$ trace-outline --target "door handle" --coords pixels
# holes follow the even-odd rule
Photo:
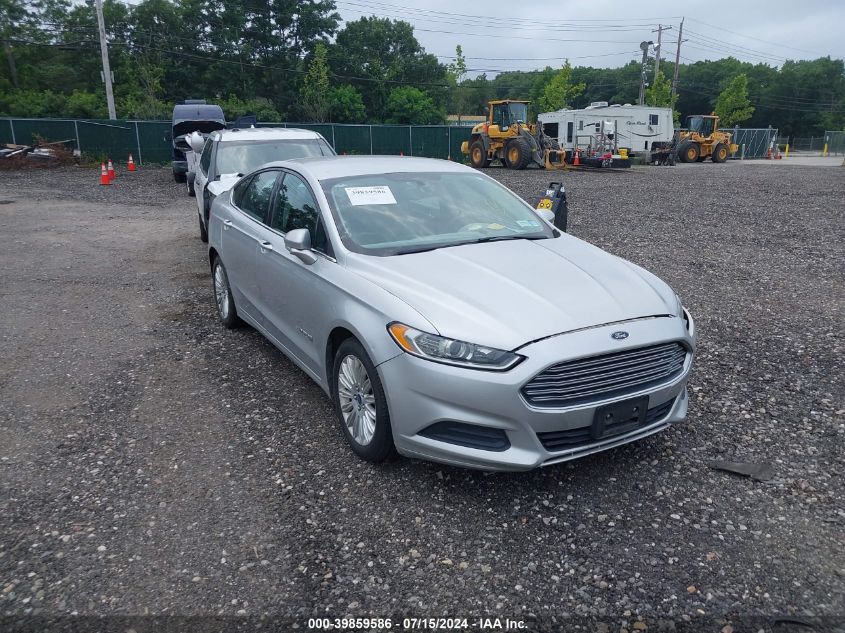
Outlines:
[[[223,225],[223,230],[227,230],[232,226],[232,222],[229,220],[224,220]]]
[[[262,253],[273,251],[273,247],[271,243],[267,241],[263,241],[259,242],[260,249]]]

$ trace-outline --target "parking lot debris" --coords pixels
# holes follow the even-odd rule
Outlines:
[[[50,142],[39,141],[34,144],[0,144],[0,166],[13,169],[31,166],[56,166],[69,163],[73,158],[73,154],[70,148],[73,142],[72,140]]]
[[[773,467],[769,464],[762,464],[716,460],[710,460],[707,465],[714,469],[741,475],[751,478],[758,481],[768,481],[772,479],[774,475]]]

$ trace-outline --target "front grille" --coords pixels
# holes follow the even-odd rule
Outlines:
[[[527,402],[533,406],[551,408],[578,405],[606,399],[617,398],[659,385],[682,374],[686,353],[685,348],[678,342],[664,344],[558,363],[544,370],[524,386],[521,391]]]
[[[510,443],[504,430],[452,421],[442,421],[433,424],[420,431],[419,435],[440,441],[476,449],[500,452],[510,448]]]
[[[566,430],[537,433],[539,439],[546,450],[550,452],[562,451],[575,448],[592,442],[591,426]],[[675,401],[674,398],[666,402],[649,409],[641,427],[626,430],[630,433],[659,421],[668,415]]]

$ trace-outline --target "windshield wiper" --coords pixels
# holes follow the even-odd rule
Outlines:
[[[399,255],[412,254],[433,251],[438,249],[455,247],[472,244],[521,239],[533,240],[548,239],[548,236],[542,235],[527,236],[519,235],[507,235],[503,236],[487,236],[471,240],[446,244],[419,247],[400,250],[392,254]]]
[[[486,236],[471,241],[463,242],[454,245],[483,243],[500,241],[524,239],[531,240],[547,239],[547,236],[543,235],[526,236],[524,235],[506,235],[502,236]]]

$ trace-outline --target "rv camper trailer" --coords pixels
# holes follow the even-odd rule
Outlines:
[[[598,141],[605,143],[610,142],[615,150],[626,148],[629,154],[648,153],[654,144],[670,144],[674,133],[672,112],[671,108],[614,104],[610,105],[606,102],[595,102],[586,108],[577,110],[566,109],[538,114],[538,122],[542,124],[545,134],[558,139],[561,148],[571,151],[577,148],[584,149],[595,146]]]

